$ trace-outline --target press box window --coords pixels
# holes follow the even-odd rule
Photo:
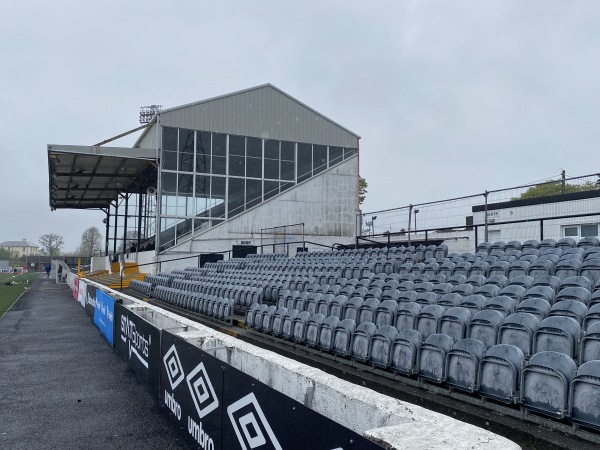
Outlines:
[[[564,236],[567,237],[577,237],[578,235],[578,227],[565,227],[564,232]]]
[[[583,237],[589,237],[598,236],[598,226],[597,224],[593,224],[591,225],[581,225],[581,234],[579,234]]]

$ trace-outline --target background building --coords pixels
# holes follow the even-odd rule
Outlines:
[[[11,252],[11,256],[14,258],[20,258],[26,256],[38,256],[42,254],[38,246],[32,243],[27,241],[26,239],[23,239],[19,241],[5,241],[0,243],[0,248],[3,248]]]

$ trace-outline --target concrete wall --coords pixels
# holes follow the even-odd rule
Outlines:
[[[510,450],[521,448],[507,439],[482,429],[403,401],[398,400],[340,379],[317,369],[241,341],[159,308],[139,301],[115,291],[110,291],[111,296],[124,299],[124,305],[159,326],[167,323],[170,327],[175,323],[187,329],[177,334],[199,348],[210,349],[223,346],[220,350],[211,351],[217,358],[238,369],[276,390],[344,426],[373,440],[390,449],[469,449]],[[313,390],[312,401],[307,401],[309,390]]]

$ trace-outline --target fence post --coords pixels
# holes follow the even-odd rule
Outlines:
[[[408,225],[408,246],[411,246],[411,223],[413,206],[411,203],[409,206]]]
[[[544,220],[542,219],[540,219],[540,240],[541,242],[544,238]]]
[[[484,194],[485,201],[484,214],[485,214],[484,221],[485,226],[484,230],[484,234],[485,242],[489,242],[488,237],[488,191],[486,190]]]

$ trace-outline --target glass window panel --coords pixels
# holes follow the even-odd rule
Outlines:
[[[246,176],[253,178],[262,178],[262,158],[256,158],[246,157]]]
[[[280,187],[280,191],[283,192],[293,187],[294,185],[294,183],[286,183],[282,182]]]
[[[194,130],[180,129],[179,132],[179,153],[194,153]]]
[[[161,187],[163,193],[172,194],[176,193],[177,174],[170,172],[162,172]]]
[[[279,159],[279,141],[275,140],[265,140],[264,143],[265,148],[264,151],[264,156],[265,158],[274,159]]]
[[[244,211],[244,207],[245,195],[244,189],[245,185],[245,180],[240,178],[236,178],[230,177],[228,180],[229,184],[228,189],[228,216],[232,217]]]
[[[163,150],[167,150],[176,151],[178,147],[177,144],[177,128],[166,127],[162,127],[163,146]]]
[[[225,201],[222,199],[211,199],[210,212],[210,216],[213,218],[225,218]]]
[[[169,196],[171,195],[163,195],[161,198],[161,214],[166,215],[176,215],[176,201],[177,197],[175,195]]]
[[[176,211],[175,215],[179,216],[183,216],[192,215],[193,213],[192,209],[193,209],[194,200],[192,197],[178,196],[176,199],[177,206],[176,207]]]
[[[248,137],[246,139],[246,156],[253,157],[262,158],[262,141],[260,138]]]
[[[208,216],[209,201],[210,193],[210,176],[196,176],[195,195],[195,209],[194,214],[197,215]]]
[[[569,237],[578,236],[578,227],[565,227],[564,232],[565,237]]]
[[[212,158],[212,172],[213,174],[222,175],[226,175],[226,157],[217,156],[213,155]]]
[[[196,218],[195,220],[194,218],[194,230],[198,232],[200,232],[204,231],[209,228],[210,221],[207,219],[200,219]]]
[[[298,161],[297,165],[298,177],[298,183],[309,178],[312,176],[312,146],[309,144],[302,144],[298,143]]]
[[[226,157],[226,135],[219,133],[212,133],[212,155],[221,156]]]
[[[213,219],[211,224],[212,227],[213,225],[213,227],[223,222],[223,220],[217,220]]]
[[[357,149],[355,148],[344,148],[344,159],[347,159],[357,154]]]
[[[591,225],[581,225],[581,237],[589,237],[598,236],[598,226],[597,224],[593,224]]]
[[[179,241],[187,235],[191,233],[192,229],[192,219],[184,219],[177,224],[177,231],[176,229],[177,237],[177,241]]]
[[[239,176],[243,177],[245,174],[245,158],[242,156],[229,156],[229,176]]]
[[[264,200],[266,200],[278,194],[279,192],[279,182],[277,181],[264,181]]]
[[[211,196],[213,199],[217,198],[221,199],[225,199],[225,195],[226,179],[225,177],[212,177],[211,182]]]
[[[279,178],[279,161],[277,160],[269,159],[265,159],[264,162],[264,178],[270,179],[274,179],[278,180]]]
[[[281,180],[294,181],[295,179],[295,163],[292,161],[286,161],[282,160],[281,163]]]
[[[163,155],[162,168],[166,170],[177,170],[177,152],[173,151],[169,151],[163,150]]]
[[[180,153],[179,156],[179,169],[180,171],[189,172],[193,172],[194,170],[194,154],[192,153]]]
[[[229,135],[229,155],[234,155],[245,156],[245,139],[243,136]]]
[[[247,179],[246,182],[246,209],[256,205],[262,202],[262,180],[255,180]]]
[[[210,149],[211,147],[211,134],[207,132],[197,132],[196,143],[196,172],[201,173],[210,173],[210,169],[211,153]]]
[[[329,165],[330,167],[342,161],[343,159],[343,148],[341,147],[330,146],[329,149]]]
[[[183,174],[179,174],[178,179],[179,177],[178,192],[180,196],[191,196],[193,192],[193,175]]]
[[[161,249],[168,248],[174,245],[175,233],[175,219],[166,219],[162,218],[161,221],[161,231],[160,235],[161,245]]]
[[[285,141],[281,141],[281,159],[284,160],[291,161],[295,161],[294,143],[292,142]]]
[[[323,171],[327,168],[327,146],[321,145],[313,145],[313,175],[314,175]]]

